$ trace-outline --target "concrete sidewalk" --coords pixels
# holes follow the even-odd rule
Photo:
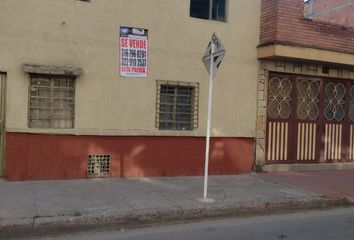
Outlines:
[[[51,181],[11,182],[0,181],[0,238],[37,234],[52,233],[64,231],[75,231],[102,228],[121,228],[140,227],[147,224],[153,224],[189,221],[194,221],[204,218],[210,218],[222,216],[240,216],[256,214],[265,214],[274,212],[320,208],[342,205],[349,203],[340,197],[329,197],[294,186],[284,184],[273,179],[266,179],[263,174],[250,174],[248,175],[226,176],[214,176],[209,178],[209,197],[215,199],[215,203],[205,204],[196,200],[202,196],[203,182],[203,177],[150,178],[132,179],[103,179]]]
[[[354,204],[354,170],[324,170],[320,171],[312,171],[290,172],[292,171],[284,172],[275,172],[258,175],[262,176],[264,180],[269,180],[284,183],[290,184],[294,186],[300,187],[314,192],[317,192],[329,197],[345,197],[346,199]]]

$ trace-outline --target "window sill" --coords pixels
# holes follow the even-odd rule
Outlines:
[[[202,21],[206,21],[216,23],[228,23],[226,19],[225,21],[221,20],[207,19],[195,17],[190,16],[191,19],[197,19]]]

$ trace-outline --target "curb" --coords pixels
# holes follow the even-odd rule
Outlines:
[[[353,203],[345,198],[324,198],[326,197],[307,201],[295,201],[276,203],[268,203],[260,205],[247,205],[210,206],[202,208],[193,209],[159,210],[158,209],[135,212],[125,215],[112,216],[106,215],[60,216],[46,217],[37,217],[29,219],[0,220],[0,239],[17,238],[21,237],[40,236],[52,234],[54,235],[62,233],[73,233],[82,231],[113,230],[129,229],[160,225],[193,222],[205,219],[212,219],[232,217],[246,217],[260,215],[265,215],[287,213],[306,210],[320,210],[338,207],[344,207],[353,206]]]

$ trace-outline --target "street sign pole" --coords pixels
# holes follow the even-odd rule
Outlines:
[[[208,104],[207,128],[206,139],[205,161],[204,184],[204,187],[203,198],[207,200],[208,180],[209,158],[210,135],[211,129],[211,122],[212,102],[213,85],[214,69],[214,57],[213,55],[215,51],[215,45],[212,41],[211,44],[211,49],[210,62],[209,83]]]
[[[208,186],[208,173],[209,169],[210,147],[211,123],[212,104],[213,86],[213,80],[216,72],[220,65],[223,58],[225,54],[225,50],[220,40],[214,32],[203,57],[202,56],[202,61],[206,68],[209,73],[209,83],[208,102],[207,125],[206,140],[205,157],[204,186],[203,197],[198,200],[205,203],[210,203],[215,201],[213,199],[207,198]]]

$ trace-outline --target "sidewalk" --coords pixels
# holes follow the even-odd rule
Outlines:
[[[346,199],[354,204],[354,170],[329,170],[325,171],[314,171],[292,172],[276,172],[264,174],[261,175],[264,180],[272,180],[278,182],[286,183],[306,189],[310,191],[317,192],[330,197],[345,197]]]
[[[103,179],[51,181],[11,182],[0,181],[0,239],[9,236],[18,236],[66,231],[75,231],[102,228],[122,228],[139,227],[149,224],[171,223],[175,222],[194,221],[204,218],[239,216],[297,210],[331,207],[349,203],[340,197],[329,197],[294,186],[284,184],[267,174],[250,174],[248,175],[224,176],[213,176],[209,178],[209,192],[208,197],[215,199],[215,203],[202,203],[196,200],[202,196],[203,184],[203,177],[148,178],[134,179]]]

